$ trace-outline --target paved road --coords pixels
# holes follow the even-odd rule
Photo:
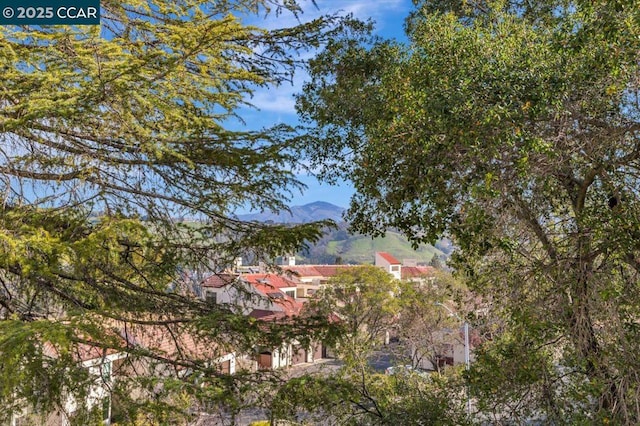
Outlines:
[[[376,372],[382,373],[389,367],[397,364],[398,363],[395,356],[384,348],[380,350],[375,352],[369,359],[369,364]]]
[[[328,375],[335,372],[341,368],[343,364],[342,361],[335,359],[323,359],[315,362],[296,365],[289,368],[288,373],[288,377],[292,378],[295,377],[299,377],[306,374],[310,374],[314,375],[319,374],[323,374]]]
[[[329,374],[338,370],[342,365],[341,361],[334,359],[324,359],[314,362],[316,363],[307,363],[294,366],[289,369],[289,377],[298,377],[304,374]],[[386,347],[384,347],[379,350],[374,352],[368,359],[370,365],[376,372],[383,373],[389,367],[397,364],[398,362],[395,355]]]

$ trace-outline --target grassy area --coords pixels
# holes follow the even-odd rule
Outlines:
[[[377,251],[385,251],[391,254],[399,260],[406,259],[415,259],[419,262],[429,262],[434,255],[442,255],[441,251],[430,245],[420,245],[417,250],[413,250],[408,240],[398,233],[392,232],[388,232],[385,237],[372,239],[366,236],[351,236],[349,239],[340,241],[328,241],[326,250],[329,254],[342,257],[345,262],[362,263],[373,263],[374,259],[374,253]]]

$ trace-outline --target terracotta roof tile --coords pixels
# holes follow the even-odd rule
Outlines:
[[[117,353],[118,351],[114,349],[101,347],[96,344],[95,346],[91,344],[92,339],[80,336],[81,339],[86,341],[89,343],[75,343],[72,348],[70,353],[74,360],[79,362],[83,362],[91,360],[104,358],[107,355],[111,355]],[[52,358],[59,358],[60,353],[55,345],[48,341],[42,343],[42,349],[43,355]]]
[[[202,336],[198,336],[186,330],[182,326],[175,324],[165,325],[147,325],[129,324],[120,328],[120,334],[126,340],[129,345],[145,349],[155,354],[170,360],[212,359],[219,357],[221,353],[219,345],[209,339]]]
[[[324,277],[332,277],[336,275],[340,272],[354,267],[351,265],[319,265],[315,267],[321,274]]]
[[[234,282],[239,276],[235,274],[214,274],[209,277],[202,282],[202,287],[215,288],[221,288]]]
[[[303,277],[322,277],[321,273],[316,269],[315,265],[297,265],[295,266],[283,266],[282,269],[287,272],[290,272],[296,276]]]
[[[383,258],[385,260],[389,263],[393,265],[399,265],[402,263],[390,254],[386,252],[376,252],[376,254]]]
[[[412,266],[414,267],[407,266],[403,266],[401,272],[403,279],[410,278],[422,277],[433,276],[435,272],[435,268],[428,266]]]
[[[278,305],[286,315],[293,316],[298,315],[303,305],[303,304],[297,301],[280,290],[269,284],[255,282],[251,284],[255,289],[274,304]]]
[[[286,318],[286,314],[282,312],[276,312],[268,310],[254,309],[248,316],[258,319],[267,321]]]
[[[281,268],[284,270],[290,272],[302,278],[318,277],[319,278],[327,278],[335,276],[339,271],[354,267],[353,265],[297,265],[295,266],[286,266]]]
[[[257,283],[267,284],[279,289],[282,288],[287,288],[296,287],[297,285],[294,281],[286,277],[281,275],[271,274],[245,274],[240,278],[252,284]]]

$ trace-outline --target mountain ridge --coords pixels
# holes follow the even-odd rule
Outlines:
[[[331,219],[337,222],[343,222],[344,220],[342,216],[346,209],[325,201],[317,201],[302,205],[297,205],[289,207],[289,211],[281,211],[279,212],[267,211],[256,213],[251,213],[238,215],[239,219],[246,221],[271,222],[288,224],[299,223],[306,223],[321,220]]]
[[[337,229],[326,230],[324,236],[318,241],[295,255],[299,260],[306,264],[360,263],[372,263],[375,251],[386,251],[399,258],[406,259],[413,259],[420,263],[425,264],[429,262],[436,256],[444,261],[449,255],[452,249],[451,242],[447,240],[438,241],[435,246],[421,243],[415,251],[409,241],[397,231],[389,230],[384,237],[373,238],[363,235],[350,233],[344,220],[343,215],[346,209],[325,201],[316,201],[311,203],[289,207],[289,212],[264,212],[240,215],[239,220],[280,223],[286,224],[305,223],[327,219],[334,220],[338,225]]]

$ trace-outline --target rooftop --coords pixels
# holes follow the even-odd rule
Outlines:
[[[202,287],[215,288],[222,288],[238,279],[239,275],[235,274],[221,273],[223,274],[216,274],[212,275],[206,279],[202,283]]]
[[[401,273],[403,279],[412,278],[431,276],[435,274],[435,268],[428,266],[403,266]]]
[[[395,265],[401,265],[400,261],[390,254],[386,252],[376,252],[376,255],[380,256],[382,258],[390,264]]]

